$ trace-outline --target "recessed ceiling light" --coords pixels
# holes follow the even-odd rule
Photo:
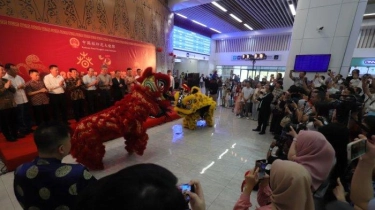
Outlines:
[[[214,1],[211,3],[213,4],[220,9],[225,12],[227,12],[227,10],[216,2]]]
[[[206,27],[207,26],[197,21],[193,20],[191,21],[199,25]]]
[[[213,28],[210,28],[211,30],[217,32],[217,33],[221,33],[221,32]]]
[[[177,15],[181,17],[186,19],[187,17],[181,14],[177,13],[174,13]]]
[[[375,13],[369,13],[367,14],[362,15],[364,16],[374,16],[375,14]]]
[[[294,17],[296,15],[296,11],[293,3],[291,2],[289,2],[289,7],[292,14]]]
[[[254,29],[247,24],[243,24],[246,25],[244,26],[251,30],[252,30]]]
[[[239,22],[242,22],[242,20],[238,18],[238,17],[233,14],[230,14],[231,17],[235,19]]]

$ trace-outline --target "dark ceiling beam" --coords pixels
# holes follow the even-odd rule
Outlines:
[[[235,21],[240,25],[241,25],[243,30],[250,30],[244,26],[244,23],[246,23],[250,26],[255,30],[259,30],[264,29],[264,26],[244,8],[243,7],[241,4],[239,4],[238,0],[223,0],[219,2],[222,5],[227,8],[230,8],[230,10],[228,10],[228,15],[229,18],[234,20]],[[240,18],[240,19],[244,22],[240,23],[229,16],[230,12]]]
[[[268,3],[268,1],[266,1],[256,0],[257,4],[259,4],[262,9],[264,9],[265,12],[272,15],[274,17],[271,19],[278,28],[282,27],[286,27],[286,24],[284,24],[284,20],[282,19],[283,15],[277,10],[277,5],[276,8],[272,5],[267,5]]]
[[[283,17],[284,17],[286,25],[289,26],[293,26],[294,18],[290,11],[288,3],[285,1],[276,1],[276,4],[278,4],[281,12],[283,13]]]
[[[264,28],[268,28],[268,25],[272,25],[271,24],[268,19],[260,19],[260,14],[258,12],[260,11],[254,11],[252,6],[246,1],[240,1],[242,0],[238,1],[239,4],[246,9],[249,13],[250,14],[256,19],[258,19],[260,23]],[[264,23],[265,21],[266,23],[266,24]],[[260,21],[261,20],[263,21]]]
[[[205,36],[210,37],[210,39],[213,34],[217,34],[217,32],[215,32],[206,27],[203,27],[192,22],[191,20],[180,17],[176,15],[174,15],[174,26],[180,27],[185,29],[199,34]]]
[[[249,4],[251,8],[255,8],[251,11],[257,14],[258,14],[257,18],[260,18],[264,20],[267,20],[270,24],[265,27],[268,28],[278,28],[277,24],[273,21],[272,17],[270,17],[270,16],[260,5],[253,1],[247,1]]]

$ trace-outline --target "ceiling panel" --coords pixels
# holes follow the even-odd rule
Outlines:
[[[190,20],[195,20],[201,23],[206,25],[211,28],[213,28],[223,33],[235,32],[242,31],[242,30],[236,27],[229,22],[222,18],[215,15],[215,14],[208,10],[203,6],[205,5],[202,5],[198,6],[192,7],[174,12],[181,14],[185,16]],[[177,15],[176,18],[180,18]],[[202,27],[200,26],[198,25],[198,27]],[[229,15],[228,18],[230,18]]]
[[[246,23],[255,30],[286,27],[293,27],[294,16],[291,13],[288,4],[288,0],[218,0],[220,1],[215,1],[228,10],[227,12],[222,11],[211,3],[202,4],[198,6],[190,7],[185,9],[174,11],[186,16],[190,19],[193,19],[218,30],[224,33],[243,31],[248,31],[249,29],[243,25]],[[243,21],[239,22],[230,16],[231,13],[235,15]],[[297,0],[290,0],[297,7]]]
[[[207,3],[197,6],[191,7],[176,11],[188,17],[188,19],[193,19],[218,30],[224,33],[228,33],[242,31],[246,31],[250,30],[243,25],[246,23],[255,30],[281,28],[293,26],[294,18],[289,8],[289,4],[292,3],[297,9],[298,0],[217,0],[215,1],[228,10],[224,12],[211,3]],[[238,22],[229,15],[232,13],[242,20],[242,22]],[[369,0],[368,2],[369,6],[374,4],[375,0]],[[366,17],[367,18],[374,18],[374,16]]]

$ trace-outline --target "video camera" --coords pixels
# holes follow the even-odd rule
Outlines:
[[[316,120],[321,121],[323,125],[327,125],[329,124],[327,119],[324,117],[320,116],[316,117],[311,116],[308,118],[308,122],[314,122]]]
[[[347,95],[333,94],[329,97],[336,100],[332,102],[329,105],[330,109],[336,109],[336,118],[339,123],[347,124],[349,120],[349,114],[352,113],[358,112],[360,113],[363,108],[361,100],[358,96],[354,95]],[[361,116],[361,114],[358,115]]]
[[[302,130],[307,130],[307,128],[305,124],[297,124],[289,123],[283,128],[283,132],[284,131],[287,133],[291,131],[291,127],[290,129],[291,126],[296,132],[296,133],[300,133],[298,132]]]

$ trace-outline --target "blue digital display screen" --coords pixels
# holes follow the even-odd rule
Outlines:
[[[197,53],[201,54],[210,55],[210,50],[211,38],[204,36],[198,34],[181,28],[179,27],[174,26],[173,33],[173,47],[174,49]]]
[[[294,68],[295,71],[317,72],[326,72],[328,69],[330,61],[331,55],[332,54],[318,54],[314,55],[296,55],[296,56]]]

